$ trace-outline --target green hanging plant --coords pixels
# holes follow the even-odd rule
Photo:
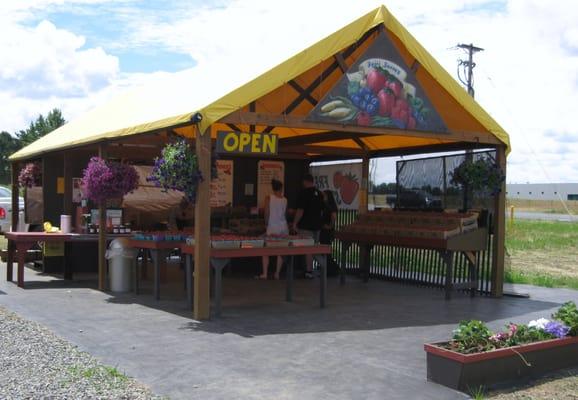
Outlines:
[[[498,194],[501,190],[502,184],[505,180],[505,176],[503,172],[489,156],[483,156],[475,160],[465,160],[451,172],[451,183],[458,186],[478,192],[486,192],[493,195]]]

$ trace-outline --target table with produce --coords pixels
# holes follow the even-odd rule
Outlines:
[[[296,235],[278,236],[254,235],[224,234],[215,234],[211,236],[211,266],[214,271],[214,289],[215,315],[219,315],[221,310],[222,284],[222,271],[230,262],[234,258],[241,258],[271,256],[286,257],[287,276],[286,301],[292,301],[293,261],[294,256],[314,255],[319,263],[321,272],[320,287],[320,306],[325,307],[327,281],[326,276],[326,255],[332,251],[329,245],[316,245],[312,238]],[[155,298],[159,299],[160,287],[160,259],[170,250],[179,248],[186,259],[186,266],[185,271],[188,304],[192,305],[192,284],[195,243],[193,236],[180,233],[162,232],[154,232],[144,233],[138,232],[133,234],[131,246],[138,249],[148,249],[157,255],[153,258],[154,266],[154,288]],[[135,281],[138,275],[135,270]]]

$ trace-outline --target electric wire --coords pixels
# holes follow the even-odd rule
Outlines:
[[[541,170],[549,184],[554,184],[554,183],[547,171],[530,142],[522,135],[524,142],[530,151],[536,163]],[[562,205],[568,215],[574,220],[575,216],[569,208],[566,202],[558,192],[557,190],[555,193]],[[502,101],[500,96],[495,96],[494,99],[500,99],[501,105],[510,115],[514,115],[514,114],[506,102]],[[498,90],[491,77],[482,69],[481,71],[490,84],[493,89],[497,92]],[[515,127],[519,132],[523,131],[517,121],[518,120],[514,120]]]

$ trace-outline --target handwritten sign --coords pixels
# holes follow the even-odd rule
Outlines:
[[[231,206],[233,201],[233,181],[234,165],[232,160],[216,160],[217,178],[211,181],[211,188],[210,207],[216,207]]]

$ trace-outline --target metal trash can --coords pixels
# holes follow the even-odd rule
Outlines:
[[[129,292],[132,288],[132,270],[136,252],[137,251],[129,246],[129,242],[127,238],[117,238],[111,242],[105,256],[109,261],[109,267],[110,291],[115,292]]]

